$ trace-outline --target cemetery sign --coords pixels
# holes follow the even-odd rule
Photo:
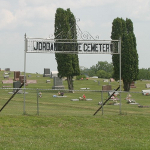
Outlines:
[[[25,44],[24,45],[24,82],[25,84],[26,78],[26,53],[55,53],[74,54],[115,54],[119,54],[120,56],[120,73],[119,71],[120,77],[120,92],[121,90],[121,39],[117,40],[94,40],[96,39],[91,40],[91,38],[83,39],[84,38],[80,39],[55,39],[45,38],[47,39],[39,38],[28,38],[25,33],[24,40]],[[25,93],[26,85],[24,84],[24,105],[23,110],[24,108],[24,115],[25,113]],[[70,51],[66,51],[66,48],[64,47],[68,47],[69,45]],[[90,37],[88,36],[83,36],[85,35],[83,34],[80,35],[84,35],[80,37]],[[54,83],[54,85],[53,89],[56,89],[55,84],[57,83]],[[60,84],[61,88],[63,88],[62,84]]]
[[[118,45],[119,41],[117,40],[75,40],[77,41],[68,39],[70,40],[58,39],[50,39],[32,38],[26,38],[26,52],[29,53],[68,53],[85,54],[119,54],[119,47]],[[69,51],[65,51],[65,47],[67,46],[71,46],[73,50]],[[61,47],[61,51],[60,49]]]

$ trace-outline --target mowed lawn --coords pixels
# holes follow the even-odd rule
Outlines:
[[[22,149],[29,150],[27,149],[36,150],[49,150],[47,149],[56,150],[66,149],[69,150],[88,150],[86,149],[95,150],[150,150],[150,130],[149,126],[150,124],[150,120],[148,116],[140,115],[116,115],[114,116],[110,115],[98,117],[96,116],[64,116],[58,115],[60,116],[28,116],[24,115],[22,116],[1,116],[0,121],[0,149],[17,150],[15,149],[22,150]]]
[[[149,129],[150,121],[150,96],[146,96],[142,95],[141,90],[146,89],[144,85],[150,81],[137,81],[134,89],[131,89],[130,93],[136,102],[143,106],[147,106],[147,108],[139,108],[138,105],[128,105],[125,99],[128,93],[126,92],[121,93],[121,104],[117,106],[112,105],[108,105],[112,101],[108,101],[106,105],[96,115],[92,116],[100,106],[97,102],[104,101],[108,98],[108,93],[101,92],[103,84],[111,84],[113,90],[118,87],[118,82],[107,83],[103,83],[103,79],[95,79],[89,78],[89,80],[75,80],[74,83],[75,93],[64,91],[66,98],[56,98],[52,96],[59,91],[46,90],[48,89],[52,89],[53,81],[51,78],[51,83],[46,83],[47,77],[43,78],[40,74],[38,78],[37,75],[32,73],[30,79],[37,80],[37,84],[32,84],[28,85],[26,91],[29,93],[25,95],[25,105],[24,102],[24,94],[17,94],[0,113],[0,149],[5,150],[60,150],[64,149],[69,150],[138,150],[150,150],[150,127]],[[12,91],[12,89],[0,89],[0,108],[4,105],[11,96],[12,95],[7,93]],[[71,101],[71,99],[80,97],[84,93],[89,98],[93,101]],[[42,98],[37,98],[37,92],[42,91]],[[90,88],[90,91],[86,90],[84,91],[79,88]],[[66,90],[67,88],[67,82],[63,81]],[[0,72],[1,74],[0,78],[3,80],[3,72]],[[13,71],[9,76],[13,79]],[[37,100],[39,101],[38,106],[37,105]],[[25,115],[24,112],[24,106],[25,108]]]

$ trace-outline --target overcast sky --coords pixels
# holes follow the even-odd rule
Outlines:
[[[134,28],[134,32],[136,37],[137,43],[137,50],[139,57],[139,68],[150,68],[150,0],[84,0],[0,0],[0,69],[10,68],[11,71],[24,71],[24,36],[26,32],[27,37],[42,38],[47,38],[54,34],[54,27],[55,13],[57,8],[61,8],[65,9],[70,8],[75,17],[81,19],[77,23],[80,28],[83,32],[86,31],[90,33],[94,37],[98,36],[100,40],[105,40],[110,39],[111,32],[112,28],[112,23],[115,18],[119,17],[124,19],[128,18],[132,20]],[[50,68],[51,72],[57,70],[57,65],[54,54],[33,54],[27,53],[26,58],[26,72],[33,73],[37,72],[42,73],[44,72],[44,68]],[[99,55],[86,55],[79,55],[79,65],[89,68],[94,65],[96,65],[98,61],[103,61],[112,62],[111,55],[97,54]]]

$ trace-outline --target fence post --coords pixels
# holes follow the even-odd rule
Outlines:
[[[120,116],[122,114],[121,105],[121,90],[120,93]]]
[[[37,87],[37,115],[39,115],[39,99],[38,101],[39,95],[39,91]]]
[[[101,95],[102,103],[102,116],[103,114],[103,91],[101,91]]]

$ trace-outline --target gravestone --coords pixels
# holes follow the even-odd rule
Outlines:
[[[24,75],[20,75],[19,78],[19,80],[22,84],[24,81]],[[25,77],[25,84],[26,82],[26,75]]]
[[[146,88],[150,88],[150,84],[146,84]]]
[[[112,78],[110,78],[110,82],[114,82],[115,80]]]
[[[103,82],[108,82],[108,79],[104,79]]]
[[[64,89],[63,82],[62,83],[62,78],[57,77],[53,77],[53,85],[52,89]]]
[[[9,75],[4,75],[4,79],[9,79]]]
[[[103,91],[108,91],[112,90],[111,85],[103,85],[102,88]]]
[[[44,68],[44,72],[43,77],[50,77],[50,69],[48,68]]]
[[[142,94],[145,95],[150,95],[150,90],[142,90]]]
[[[46,83],[50,83],[51,81],[50,80],[46,80]]]
[[[12,84],[13,82],[13,80],[2,80],[2,84]]]
[[[26,83],[29,84],[36,84],[37,82],[37,80],[26,80]]]
[[[5,71],[10,71],[10,68],[5,68]]]
[[[117,96],[118,94],[119,96],[119,92],[117,91],[110,91],[109,93],[108,91],[108,96],[112,95],[113,93]],[[115,92],[116,93],[114,93],[114,92]]]
[[[51,78],[56,77],[58,77],[58,71],[51,71]]]
[[[20,72],[21,71],[14,71],[14,80],[17,81],[19,80]]]
[[[19,81],[14,81],[13,84],[13,88],[19,88],[21,86],[21,82]],[[18,89],[13,89],[13,93],[14,92]]]
[[[130,84],[130,88],[136,88],[135,83],[134,81]]]

